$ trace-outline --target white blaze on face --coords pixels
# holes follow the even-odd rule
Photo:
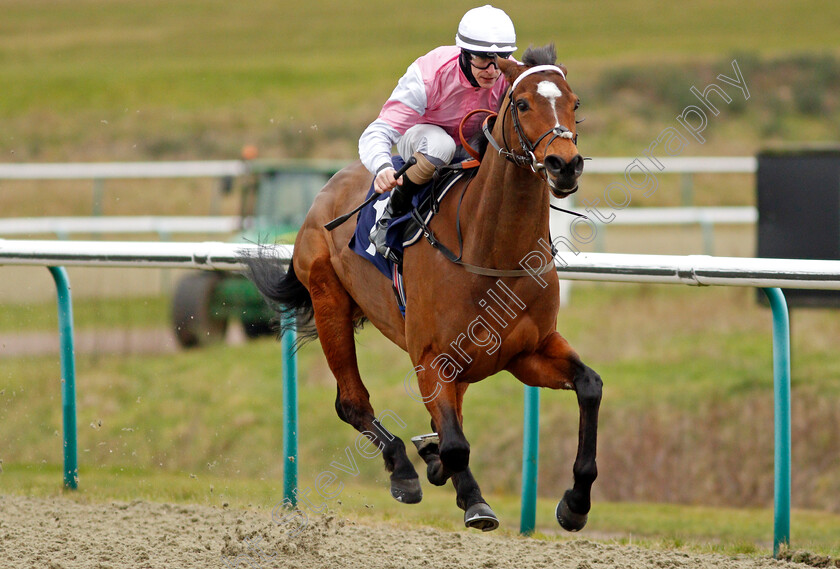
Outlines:
[[[544,80],[538,84],[537,89],[538,94],[548,99],[555,116],[555,127],[559,127],[560,125],[555,105],[557,99],[562,96],[562,92],[556,84],[548,80]]]

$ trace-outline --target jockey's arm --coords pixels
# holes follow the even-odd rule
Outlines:
[[[359,153],[362,162],[369,171],[375,175],[374,188],[379,193],[391,190],[397,183],[394,177],[395,172],[391,162],[391,148],[400,137],[399,132],[381,119],[377,119],[364,131],[359,141]]]
[[[414,61],[400,80],[383,107],[378,118],[368,126],[361,136],[359,142],[359,152],[361,160],[368,170],[376,176],[374,186],[378,193],[391,190],[400,183],[394,177],[395,171],[391,164],[391,150],[406,130],[418,122],[425,112],[427,99],[425,85],[418,64]]]

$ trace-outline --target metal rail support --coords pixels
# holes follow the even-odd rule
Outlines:
[[[778,557],[782,545],[789,546],[790,542],[791,474],[791,413],[790,390],[790,334],[788,309],[784,295],[780,288],[763,288],[770,302],[773,318],[774,400],[774,548],[774,557]]]
[[[75,381],[75,367],[72,301],[68,276],[64,267],[49,267],[56,285],[57,293],[60,344],[61,380],[61,390],[63,425],[63,446],[64,462],[63,479],[65,488],[75,490],[78,486],[77,437],[77,427]]]
[[[295,344],[296,338],[296,320],[294,314],[286,313],[283,317],[283,327],[282,346],[283,356],[282,360],[283,384],[284,423],[283,444],[284,474],[283,484],[284,492],[284,503],[294,508],[297,503],[296,493],[298,477],[297,459],[298,455],[297,438],[298,425],[297,416],[298,405],[297,396],[297,370]]]
[[[74,338],[72,302],[69,280],[65,268],[49,266],[49,269],[55,282],[57,294],[60,346],[61,386],[63,433],[63,482],[65,488],[74,490],[78,488],[78,457]],[[282,361],[284,417],[283,450],[284,462],[284,496],[292,506],[296,505],[296,491],[298,478],[297,460],[298,456],[297,433],[298,429],[297,414],[297,367],[295,347],[296,334],[294,316],[284,316],[285,325],[289,326],[282,339],[283,356]]]
[[[540,392],[538,387],[525,386],[524,437],[522,476],[522,502],[520,522],[520,534],[529,535],[534,532],[536,520],[536,510],[538,475],[539,425]]]

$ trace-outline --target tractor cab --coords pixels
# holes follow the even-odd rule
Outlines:
[[[275,162],[252,160],[246,162],[247,171],[241,178],[224,180],[224,187],[231,192],[236,185],[241,194],[240,229],[235,241],[265,244],[292,243],[315,197],[331,176],[346,164],[332,161]],[[187,348],[207,345],[224,340],[230,321],[239,320],[248,339],[272,333],[273,312],[266,304],[254,286],[243,275],[221,271],[196,271],[185,276],[177,283],[172,303],[172,319],[174,332],[180,345]]]

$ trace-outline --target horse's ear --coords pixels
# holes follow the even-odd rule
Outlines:
[[[504,74],[508,84],[512,84],[515,80],[526,68],[515,61],[511,59],[505,59],[497,58],[497,64],[501,72]]]
[[[562,64],[557,64],[557,68],[558,67],[562,70],[564,78],[569,76],[568,75],[568,74],[566,66]]]

